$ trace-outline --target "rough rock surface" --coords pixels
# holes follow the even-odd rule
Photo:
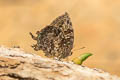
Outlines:
[[[25,52],[17,48],[10,48],[0,47],[0,80],[120,80],[120,78],[116,76],[110,75],[110,74],[99,69],[91,69],[84,66],[82,66],[71,63],[64,62],[53,60],[47,58],[43,58],[37,55]]]

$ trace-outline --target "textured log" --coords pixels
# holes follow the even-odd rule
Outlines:
[[[116,76],[110,75],[110,74],[99,69],[91,69],[84,66],[77,65],[72,63],[63,62],[49,59],[47,58],[43,58],[37,55],[29,53],[27,53],[17,48],[10,48],[0,47],[0,80],[120,80],[120,78]]]

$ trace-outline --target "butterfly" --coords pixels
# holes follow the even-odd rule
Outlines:
[[[32,38],[33,39],[37,41],[37,43],[33,45],[32,44],[32,48],[36,51],[41,50],[45,53],[45,56],[50,57],[57,58],[59,60],[63,59],[71,55],[72,55],[72,51],[74,40],[74,31],[73,29],[71,20],[68,13],[66,11],[63,15],[59,16],[54,20],[53,21],[50,25],[48,25],[44,28],[39,31],[36,32],[37,36],[34,36],[30,31],[30,34]]]

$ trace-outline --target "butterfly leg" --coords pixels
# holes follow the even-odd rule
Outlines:
[[[36,38],[31,32],[29,34],[31,35],[32,39],[37,40],[37,36]]]
[[[61,58],[55,57],[53,57],[53,60],[62,61]]]
[[[35,52],[36,51],[40,50],[40,47],[36,44],[35,44],[30,47],[34,48]]]

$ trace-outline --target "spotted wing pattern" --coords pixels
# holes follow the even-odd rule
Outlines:
[[[69,16],[67,12],[66,13],[56,18],[52,23],[41,30],[36,32],[37,36],[38,37],[33,36],[31,32],[30,35],[31,35],[33,39],[37,41],[37,44],[31,46],[35,49],[34,50],[38,51],[39,50],[43,50],[43,51],[45,54],[45,56],[50,57],[55,57],[59,59],[59,60],[62,59],[63,59],[71,55],[72,53],[71,51],[73,47],[74,37],[74,32],[72,27],[72,23]]]

